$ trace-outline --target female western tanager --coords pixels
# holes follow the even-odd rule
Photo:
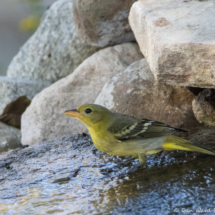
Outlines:
[[[163,150],[179,150],[194,151],[208,154],[215,155],[215,153],[209,150],[190,144],[187,140],[174,136],[172,135],[177,132],[186,132],[186,130],[172,127],[163,123],[146,119],[140,119],[130,116],[112,112],[104,107],[94,104],[86,104],[81,106],[76,109],[70,110],[65,112],[65,114],[76,118],[85,124],[90,133],[93,142],[96,148],[100,151],[109,153],[113,155],[120,156],[132,156],[136,158],[139,157],[139,162],[145,162],[145,155],[151,155],[159,152]]]

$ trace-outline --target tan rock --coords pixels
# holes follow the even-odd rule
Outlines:
[[[113,111],[141,118],[145,118],[163,122],[172,126],[181,127],[186,127],[200,125],[195,118],[192,109],[192,100],[194,99],[194,95],[185,87],[179,87],[163,84],[157,84],[146,60],[143,59],[134,63],[123,72],[119,73],[108,82],[106,83],[101,92],[95,101],[95,103],[105,106]]]
[[[200,93],[199,94],[193,101],[192,103],[193,109],[195,116],[200,123],[203,123],[208,126],[215,126],[215,90],[213,89],[206,89]]]
[[[50,86],[34,97],[31,104],[22,116],[22,123],[21,127],[22,133],[22,144],[32,144],[38,141],[45,140],[49,140],[61,135],[68,134],[80,133],[86,130],[82,123],[71,117],[64,115],[65,111],[79,106],[85,103],[93,103],[104,85],[111,77],[124,70],[132,63],[144,57],[142,55],[139,51],[139,46],[135,43],[126,43],[124,44],[111,47],[99,51],[84,61],[72,74]]]
[[[169,84],[185,86],[189,86],[207,88],[215,88],[215,41],[214,37],[215,33],[215,4],[213,0],[203,1],[166,0],[156,1],[158,0],[141,0],[133,4],[130,12],[129,19],[130,24],[142,52],[148,61],[150,68],[157,80]]]
[[[78,35],[83,39],[89,44],[95,46],[103,47],[118,44],[135,40],[133,33],[130,28],[128,21],[128,16],[130,8],[135,1],[136,0],[105,0],[101,1],[93,0],[74,0],[74,17],[76,29],[78,29]]]

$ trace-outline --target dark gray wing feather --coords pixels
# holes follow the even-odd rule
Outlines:
[[[116,138],[117,139],[123,141],[123,140],[140,139],[150,138],[159,137],[163,136],[170,135],[176,132],[187,132],[187,130],[176,128],[170,126],[160,122],[147,119],[139,119],[129,116],[120,114],[116,114],[116,117],[113,123],[109,126],[108,131],[112,133],[113,133]]]

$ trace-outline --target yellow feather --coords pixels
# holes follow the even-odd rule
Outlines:
[[[165,151],[166,150],[179,150],[192,151],[192,150],[186,147],[183,147],[179,145],[177,145],[174,143],[166,143],[163,145]]]
[[[215,156],[215,153],[207,149],[206,149],[190,144],[188,141],[178,137],[174,136],[167,136],[164,144],[163,145],[164,150],[179,150],[190,151],[194,151],[209,154]]]

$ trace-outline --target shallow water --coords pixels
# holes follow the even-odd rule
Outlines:
[[[0,210],[1,214],[201,214],[215,214],[215,157],[191,152],[164,152],[149,157],[144,165],[139,165],[138,160],[134,160],[129,158],[121,159],[98,152],[90,142],[89,137],[78,135],[51,142],[42,143],[37,146],[24,149],[19,149],[0,155]],[[215,143],[215,129],[212,128],[208,129],[205,128],[194,131],[188,138],[201,144],[210,141],[209,147],[214,149]]]

